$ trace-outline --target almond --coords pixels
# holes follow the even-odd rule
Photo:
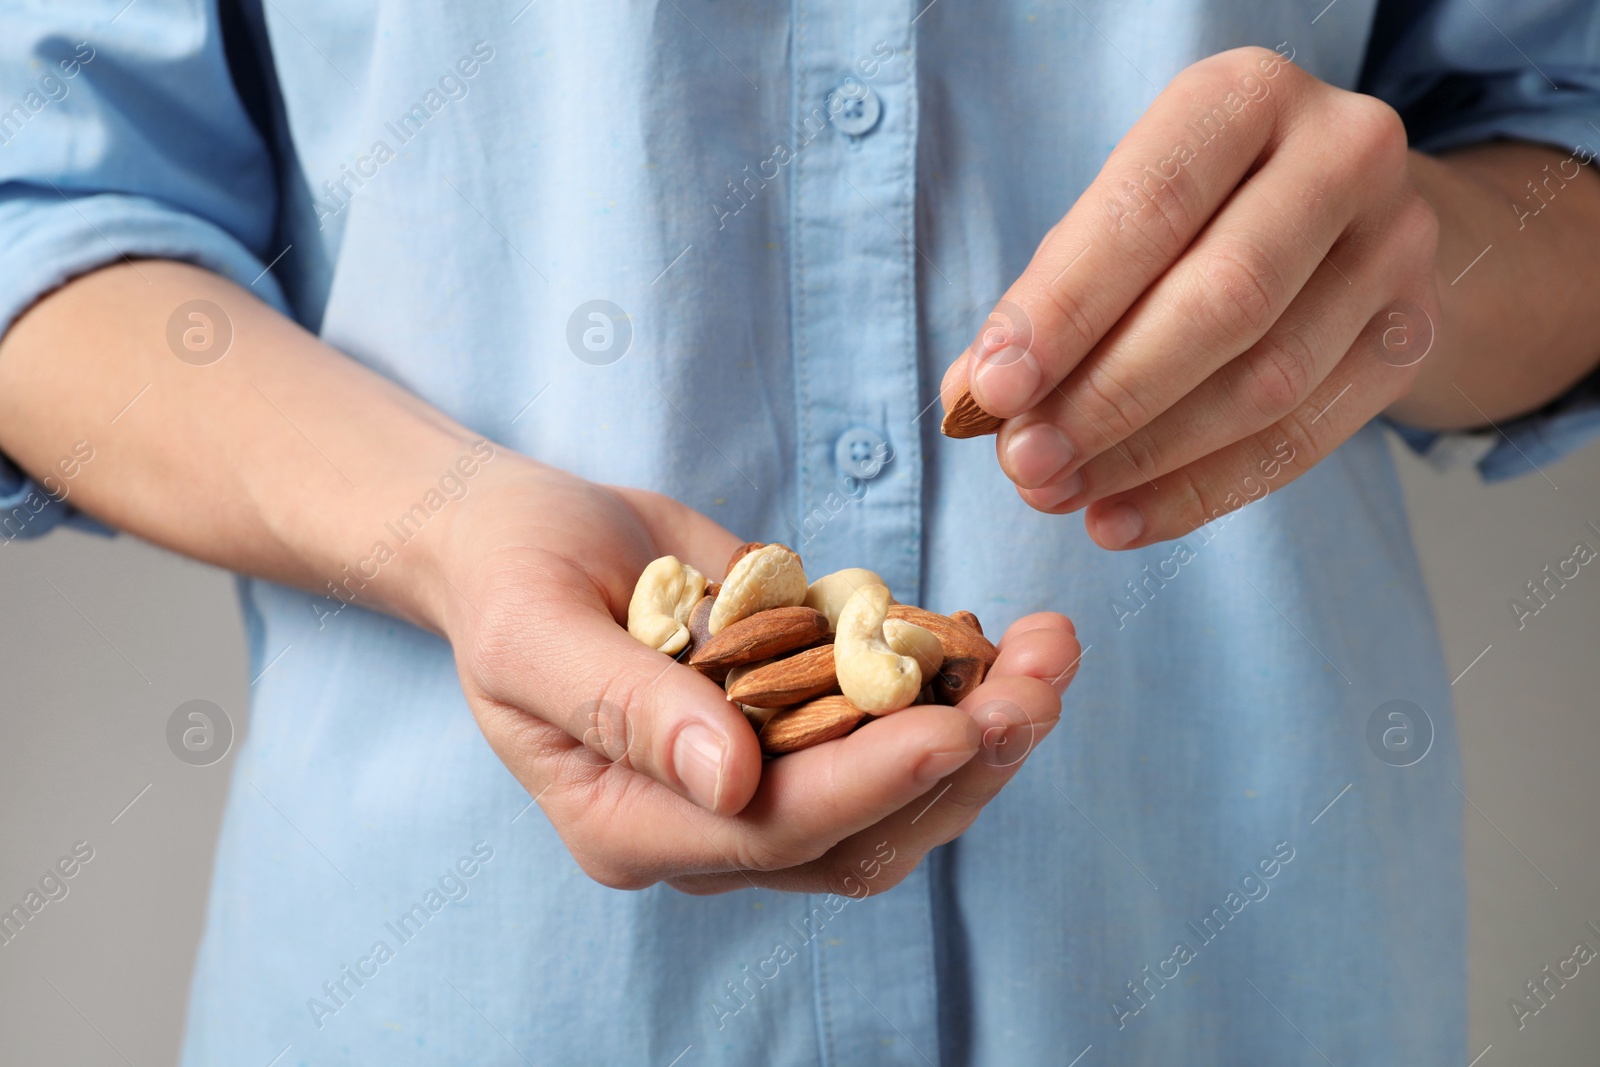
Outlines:
[[[964,623],[981,635],[984,633],[980,622],[976,615],[969,611],[961,610],[951,613],[950,619]],[[707,589],[710,594],[711,583],[708,583]]]
[[[953,705],[958,703],[978,686],[998,655],[998,650],[982,633],[966,623],[911,605],[893,604],[888,608],[888,617],[905,620],[930,631],[939,638],[945,654],[944,662],[933,680],[934,691],[941,701]]]
[[[797,751],[846,735],[868,716],[841,696],[824,696],[799,706],[779,711],[760,730],[759,739],[763,753],[774,755]]]
[[[763,726],[782,709],[776,708],[763,708],[742,704],[738,704],[739,709],[747,718],[758,735]]]
[[[967,439],[996,433],[1004,421],[981,408],[973,397],[968,387],[963,385],[957,397],[947,410],[941,424],[941,431],[945,436],[956,439]]]
[[[679,658],[684,662],[688,662],[699,648],[710,640],[709,619],[716,596],[708,594],[701,599],[691,611],[686,624],[690,634],[690,639],[685,651]]]
[[[831,644],[823,644],[756,668],[736,678],[729,674],[728,697],[737,702],[763,708],[773,708],[798,704],[836,690],[838,685]]]
[[[695,650],[688,660],[689,664],[711,677],[720,679],[733,667],[781,655],[813,644],[823,639],[829,632],[826,616],[810,607],[790,606],[762,611],[728,625]]]

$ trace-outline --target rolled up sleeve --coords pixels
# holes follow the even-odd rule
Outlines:
[[[183,260],[222,274],[284,310],[284,297],[265,267],[271,258],[277,199],[271,155],[239,99],[229,68],[214,5],[146,0],[124,7],[119,3],[52,5],[0,3],[0,192],[0,334],[41,297],[75,277],[112,263],[150,258]],[[0,456],[0,539],[38,535],[63,522],[94,527]]]
[[[1384,0],[1375,18],[1372,46],[1363,71],[1362,89],[1389,102],[1404,117],[1413,147],[1432,152],[1500,139],[1543,143],[1571,153],[1571,168],[1595,169],[1600,138],[1600,7],[1591,0],[1438,0],[1430,5],[1407,0]],[[1585,380],[1541,410],[1476,435],[1442,434],[1396,425],[1402,439],[1415,450],[1439,462],[1472,462],[1485,480],[1495,481],[1535,471],[1600,437],[1600,374]],[[1600,180],[1600,176],[1579,174],[1585,180]]]

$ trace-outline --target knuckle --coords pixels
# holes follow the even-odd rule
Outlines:
[[[1067,336],[1062,339],[1078,350],[1086,349],[1094,344],[1103,331],[1089,314],[1082,301],[1050,285],[1045,291],[1050,307],[1054,312],[1056,328]]]
[[[1269,443],[1269,437],[1278,439],[1276,447],[1281,447],[1286,443],[1293,455],[1311,457],[1310,462],[1315,463],[1323,454],[1322,442],[1323,430],[1309,420],[1317,416],[1312,410],[1313,405],[1304,405],[1283,416],[1271,429],[1255,436],[1264,452],[1272,452],[1275,446]]]
[[[1103,332],[1102,325],[1096,322],[1082,301],[1041,278],[1025,294],[1024,305],[1042,310],[1038,327],[1031,332],[1036,344],[1042,336],[1053,347],[1085,350],[1094,344]]]
[[[1275,319],[1284,287],[1281,274],[1271,255],[1257,243],[1241,240],[1232,240],[1213,248],[1202,265],[1202,274],[1211,293],[1220,293],[1225,299],[1221,306],[1227,310],[1219,316],[1209,299],[1202,303],[1206,314],[1215,321],[1228,340],[1244,336],[1258,336]]]
[[[1113,440],[1122,439],[1149,422],[1149,408],[1133,391],[1119,381],[1117,375],[1098,363],[1087,368],[1081,380],[1081,387],[1091,410],[1084,413],[1090,422],[1097,426]]]
[[[1402,118],[1393,107],[1374,96],[1350,92],[1341,102],[1340,120],[1355,138],[1355,150],[1345,157],[1346,167],[1358,172],[1402,166],[1408,146],[1408,135]]]
[[[730,882],[713,877],[693,876],[687,877],[664,879],[665,884],[677,891],[690,896],[704,897],[724,895],[736,889],[745,888],[749,884],[742,881]]]
[[[736,850],[737,863],[744,869],[763,872],[777,871],[797,867],[815,860],[826,852],[826,846],[801,841],[766,838],[747,838]]]
[[[854,869],[845,859],[830,859],[821,864],[819,873],[826,892],[837,896],[858,899],[871,895],[873,889],[859,880]]]
[[[620,861],[613,857],[597,857],[572,850],[581,870],[592,880],[607,888],[625,891],[640,891],[653,885],[659,880],[637,867]]]
[[[1293,411],[1309,392],[1316,361],[1315,354],[1305,339],[1295,331],[1285,329],[1271,333],[1245,355],[1245,394],[1255,417],[1271,422]]]
[[[1401,250],[1400,262],[1411,271],[1425,271],[1431,274],[1437,250],[1440,224],[1436,210],[1420,195],[1412,195],[1398,213],[1393,225],[1395,239]]]
[[[1137,223],[1134,229],[1135,238],[1128,250],[1144,266],[1164,265],[1181,253],[1198,226],[1195,209],[1189,205],[1184,189],[1189,183],[1186,170],[1181,170],[1170,179],[1147,168],[1120,182],[1122,197],[1133,207],[1126,215]]]
[[[868,881],[847,858],[841,857],[837,859],[829,859],[822,864],[819,872],[826,891],[831,894],[856,900],[879,894],[903,881],[905,874],[886,867],[879,870],[877,876]]]
[[[1163,493],[1168,499],[1172,519],[1181,530],[1186,532],[1204,525],[1213,515],[1201,488],[1188,468],[1181,468],[1164,478],[1162,487]]]
[[[656,884],[656,878],[623,865],[609,862],[589,862],[589,864],[578,864],[587,875],[608,889],[623,889],[629,893],[637,893],[642,889],[647,889]]]
[[[1164,454],[1155,436],[1143,428],[1134,432],[1124,439],[1118,447],[1122,450],[1126,458],[1137,472],[1147,477],[1153,477],[1163,469]]]
[[[997,788],[978,790],[951,788],[938,800],[941,806],[947,805],[954,810],[956,818],[951,819],[947,813],[943,822],[949,822],[954,832],[946,840],[952,839],[965,830],[997,793],[998,785]],[[994,758],[981,750],[977,759]]]
[[[1194,62],[1180,71],[1170,85],[1185,95],[1207,100],[1221,97],[1232,90],[1240,74],[1245,71],[1253,60],[1251,48],[1243,47],[1209,55]]]
[[[635,770],[634,723],[648,718],[642,714],[645,699],[634,680],[612,676],[597,680],[594,698],[583,702],[572,711],[571,728],[586,748],[614,764]]]

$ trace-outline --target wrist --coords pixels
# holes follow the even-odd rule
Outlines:
[[[395,606],[395,613],[456,643],[476,629],[484,596],[486,562],[496,546],[508,543],[517,535],[509,528],[526,520],[530,479],[536,479],[541,465],[512,450],[481,437],[463,438],[431,484],[420,491],[417,501],[405,508],[410,520],[402,529],[397,522],[389,532],[392,543],[407,535],[402,547],[410,558],[394,592],[403,602]],[[421,537],[413,533],[423,515],[415,509],[418,503],[428,515]],[[497,524],[507,527],[503,535],[495,532]]]
[[[375,488],[362,493],[328,542],[339,546],[332,552],[310,552],[302,557],[317,559],[308,585],[326,599],[319,616],[351,606],[373,608],[444,636],[462,600],[460,554],[451,548],[460,539],[452,533],[464,510],[481,511],[477,501],[494,493],[502,471],[521,458],[482,437],[445,433],[406,459],[401,467],[378,474]],[[307,529],[315,524],[307,521],[294,536],[326,536]]]

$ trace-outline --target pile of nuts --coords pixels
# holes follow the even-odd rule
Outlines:
[[[702,573],[671,555],[654,560],[639,577],[628,611],[628,632],[647,646],[674,656],[720,684],[757,730],[763,752],[773,755],[800,750],[847,734],[862,723],[918,703],[955,705],[975,689],[999,654],[972,613],[963,611],[946,616],[894,601],[885,582],[870,570],[849,567],[808,583],[800,557],[786,545],[751,542],[734,551],[724,580],[710,583]]]

